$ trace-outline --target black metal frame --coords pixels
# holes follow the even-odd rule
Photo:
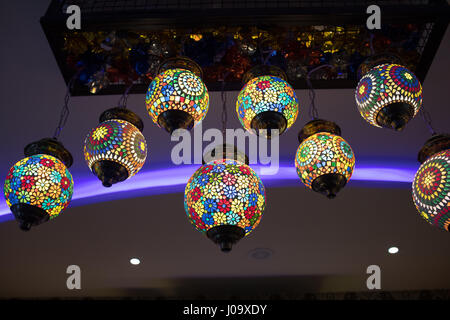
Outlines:
[[[98,13],[94,12],[82,13],[82,31],[139,30],[157,30],[167,28],[178,28],[213,27],[226,25],[233,26],[251,26],[268,27],[276,25],[288,26],[311,25],[331,25],[352,24],[365,25],[368,16],[366,12],[367,2],[361,2],[356,5],[349,6],[345,5],[326,6],[249,8],[245,10],[225,7],[221,8],[192,9],[186,8],[139,10],[133,10],[105,12]],[[449,23],[450,10],[446,0],[429,0],[429,4],[385,5],[386,1],[381,0],[382,23],[431,23],[433,26],[421,56],[420,62],[415,73],[423,83]],[[73,72],[67,69],[64,58],[62,31],[67,32],[66,23],[67,15],[63,14],[62,8],[64,1],[53,0],[44,16],[40,20],[41,24],[66,83],[71,79]],[[311,80],[313,88],[353,88],[357,85],[356,80],[338,79],[334,80]],[[121,94],[124,90],[124,85],[111,85],[97,93],[102,95]],[[75,85],[72,91],[72,95],[90,95],[88,87]],[[147,89],[146,84],[137,84],[131,88],[130,93],[145,93]],[[224,90],[241,90],[242,83],[227,83]],[[222,90],[222,83],[208,83],[208,90],[213,91]],[[292,84],[297,89],[307,88],[306,81],[302,79]],[[370,1],[374,4],[381,1]],[[321,3],[330,3],[325,0]]]

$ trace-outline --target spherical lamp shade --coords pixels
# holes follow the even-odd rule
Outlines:
[[[257,134],[259,129],[267,129],[269,138],[271,129],[278,129],[280,134],[293,125],[297,118],[299,107],[297,97],[293,88],[284,80],[278,77],[268,75],[264,75],[252,79],[244,85],[238,96],[236,107],[238,117],[243,127],[247,130],[255,129]]]
[[[198,231],[207,234],[208,238],[220,245],[222,251],[230,251],[233,244],[253,231],[259,223],[265,207],[265,189],[260,179],[254,171],[247,165],[237,161],[228,159],[224,160],[218,159],[201,166],[192,176],[186,186],[184,202],[187,215],[190,221]]]
[[[4,195],[7,203],[23,230],[28,230],[33,226],[44,222],[57,216],[69,205],[73,192],[73,181],[72,176],[67,168],[62,161],[53,156],[45,154],[37,154],[25,158],[16,163],[9,171],[4,186]]]
[[[431,224],[444,230],[449,231],[450,221],[450,149],[446,149],[433,155],[429,158],[421,165],[416,174],[413,182],[412,191],[414,203],[421,216]]]
[[[145,162],[147,154],[147,146],[146,141],[140,130],[128,121],[117,119],[113,119],[104,121],[90,131],[85,141],[84,148],[84,157],[89,167],[98,177],[102,182],[105,187],[109,187],[113,184],[127,179],[135,175],[142,167]]]
[[[209,105],[209,95],[206,87],[199,76],[188,70],[176,68],[177,69],[169,69],[157,75],[151,83],[146,94],[146,104],[147,110],[152,119],[158,126],[163,127],[170,133],[179,128],[189,129],[205,118]]]
[[[317,192],[325,194],[328,198],[334,198],[339,190],[346,185],[352,174],[355,163],[355,158],[352,150],[349,144],[340,136],[326,132],[320,132],[310,136],[301,143],[297,150],[295,161],[297,173],[301,180],[307,187],[312,189]]]
[[[382,127],[400,130],[417,114],[422,104],[422,88],[421,84],[415,75],[409,70],[401,65],[393,64],[382,64],[373,68],[361,78],[356,89],[355,97],[358,108],[361,115],[367,122],[376,127]]]

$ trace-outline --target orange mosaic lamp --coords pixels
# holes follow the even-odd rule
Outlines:
[[[306,124],[299,134],[299,140],[300,144],[297,150],[295,160],[295,166],[299,177],[305,186],[317,192],[324,194],[330,199],[335,198],[337,193],[344,187],[352,175],[355,163],[355,156],[349,144],[340,136],[341,132],[340,128],[333,122],[318,119],[313,120]]]

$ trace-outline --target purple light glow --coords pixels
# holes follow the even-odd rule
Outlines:
[[[142,171],[131,179],[115,185],[110,188],[106,188],[102,187],[100,181],[95,177],[91,175],[74,175],[74,191],[71,206],[85,205],[91,203],[133,197],[182,192],[188,180],[200,165],[186,165],[167,169]],[[404,183],[411,184],[418,166],[410,164],[407,166],[398,164],[389,166],[383,166],[360,163],[356,165],[351,180],[362,181],[374,181]],[[266,186],[279,186],[297,185],[289,182],[298,181],[300,187],[301,183],[297,175],[295,167],[291,165],[281,165],[277,174],[273,175],[265,175],[260,173],[261,165],[252,165],[252,167],[260,176]],[[0,194],[0,222],[14,219],[8,207],[4,198],[3,193]]]

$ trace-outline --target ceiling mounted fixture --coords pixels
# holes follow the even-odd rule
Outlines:
[[[368,58],[365,62],[360,65],[360,72],[362,76],[356,88],[355,97],[358,108],[361,115],[367,122],[376,127],[390,128],[400,132],[406,125],[417,113],[422,105],[422,87],[420,82],[416,75],[407,68],[397,63],[400,58],[386,54],[381,54]]]
[[[237,114],[240,121],[244,128],[250,132],[253,128],[258,135],[260,130],[263,129],[267,130],[267,138],[272,137],[272,130],[277,129],[280,135],[287,129],[293,125],[297,118],[299,106],[297,97],[293,88],[286,80],[287,78],[284,72],[279,68],[274,66],[260,65],[249,71],[244,77],[245,84],[238,96],[236,107]]]
[[[390,247],[388,250],[389,253],[391,254],[395,254],[399,252],[399,251],[398,247]]]
[[[147,110],[154,123],[171,133],[177,129],[185,129],[190,130],[195,125],[204,119],[209,107],[209,95],[206,87],[202,80],[202,73],[201,69],[195,62],[188,58],[184,57],[177,57],[166,60],[160,67],[158,74],[150,84],[145,98]]]
[[[265,207],[265,189],[258,175],[246,164],[236,160],[243,158],[236,154],[229,157],[226,145],[223,153],[216,152],[216,156],[210,161],[200,167],[192,176],[186,185],[184,203],[186,213],[190,221],[199,232],[206,233],[207,237],[220,246],[223,252],[230,252],[233,245],[245,236],[249,235],[259,223]]]
[[[435,134],[427,141],[418,154],[418,159],[421,164],[414,178],[412,189],[413,200],[416,207],[422,217],[432,225],[446,231],[450,231],[450,134]]]
[[[69,151],[58,141],[52,138],[46,138],[27,145],[24,150],[25,158],[16,163],[9,171],[4,186],[4,195],[7,203],[23,231],[28,231],[32,226],[36,226],[56,217],[69,205],[73,192],[73,179],[68,169],[72,164],[73,160]]]
[[[297,150],[295,161],[298,176],[305,185],[315,191],[324,194],[330,199],[335,198],[336,194],[346,185],[352,174],[355,163],[355,156],[349,144],[340,136],[341,132],[340,128],[333,122],[317,119],[307,123],[299,133],[298,137],[300,144]]]
[[[368,39],[373,34],[373,49],[378,52],[387,50],[401,57],[406,67],[417,75],[419,80],[423,82],[448,25],[448,4],[442,0],[409,0],[393,2],[383,1],[383,22],[380,30],[368,30],[366,25],[367,17],[367,1],[289,1],[273,0],[248,2],[231,0],[213,1],[166,1],[104,0],[100,2],[91,0],[53,0],[41,23],[62,74],[67,83],[80,65],[87,66],[73,90],[74,95],[91,95],[92,86],[100,89],[97,94],[119,94],[123,92],[127,80],[130,76],[136,83],[133,93],[146,93],[150,82],[157,75],[158,65],[165,59],[181,55],[186,56],[198,63],[205,73],[203,80],[209,91],[220,91],[222,87],[221,76],[228,72],[226,91],[242,90],[243,77],[246,72],[260,64],[274,65],[286,71],[288,81],[295,90],[308,88],[303,78],[309,70],[325,64],[331,64],[335,68],[323,69],[312,80],[315,88],[355,88],[357,84],[357,69],[360,63],[371,54]],[[68,30],[66,8],[75,4],[79,6],[83,15],[83,26],[81,30]]]
[[[147,155],[147,142],[142,134],[143,126],[143,122],[135,113],[122,107],[116,107],[105,111],[101,114],[99,120],[100,124],[89,132],[85,141],[84,148],[84,156],[87,163],[92,172],[99,178],[105,187],[110,187],[114,184],[125,180],[135,175],[142,167],[145,162]]]
[[[271,249],[267,248],[256,248],[248,252],[248,257],[257,260],[265,260],[271,258],[273,254],[273,252]]]

